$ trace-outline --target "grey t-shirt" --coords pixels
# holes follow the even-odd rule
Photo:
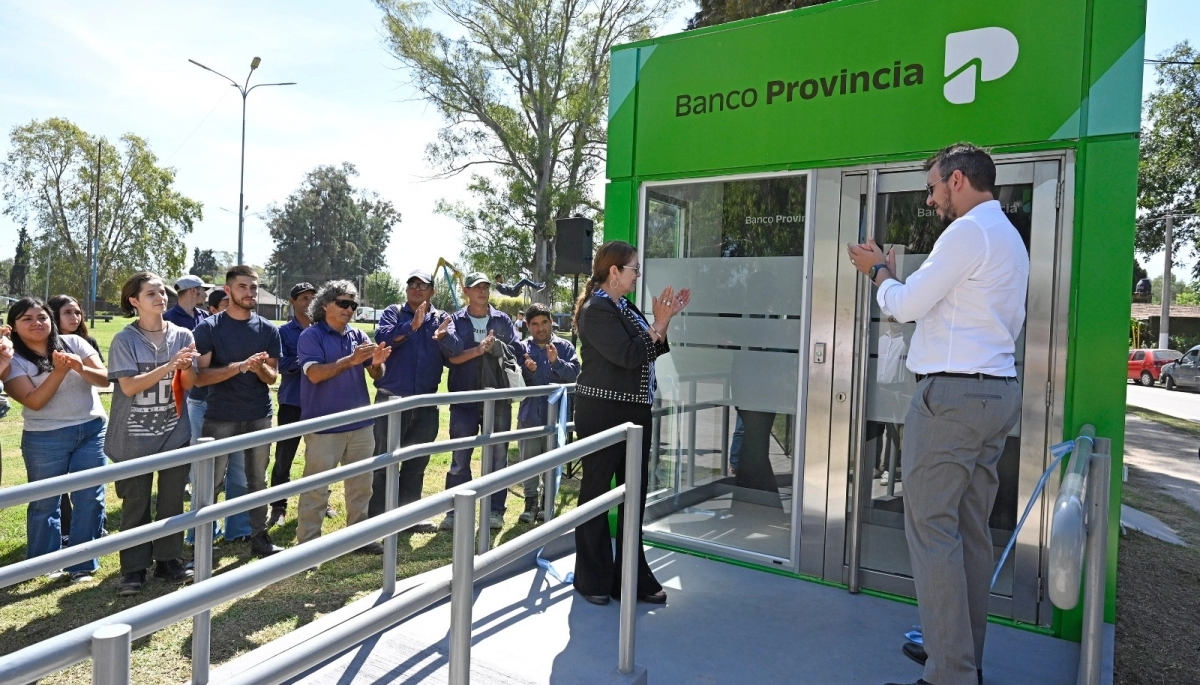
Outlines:
[[[97,418],[105,418],[105,413],[95,386],[88,383],[80,374],[72,370],[67,373],[59,387],[47,404],[41,410],[23,409],[24,430],[35,432],[44,432],[86,423]],[[51,372],[40,372],[36,365],[18,354],[13,357],[10,368],[9,380],[24,376],[29,377],[34,387],[39,387],[49,376]],[[58,339],[66,351],[76,354],[82,359],[98,355],[97,351],[81,337],[74,335],[63,335]]]
[[[176,353],[194,342],[192,332],[166,321],[165,345],[155,346],[133,322],[115,336],[110,348],[108,364],[109,378],[116,382],[112,398],[110,425],[105,444],[105,453],[115,461],[123,461],[185,446],[190,441],[190,426],[186,406],[181,416],[176,407],[171,374],[150,388],[132,397],[123,392],[117,379],[139,375],[167,363]]]

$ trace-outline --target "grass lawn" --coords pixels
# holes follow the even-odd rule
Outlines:
[[[382,559],[351,555],[324,564],[318,572],[289,579],[215,608],[212,621],[212,661],[216,666],[337,609],[381,586]],[[174,590],[175,586],[152,579],[137,597],[119,598],[115,594],[120,578],[118,554],[102,557],[95,583],[75,587],[64,581],[35,579],[0,591],[0,654],[6,654]],[[135,643],[133,655],[133,683],[179,683],[190,678],[191,622],[184,620]],[[398,545],[398,574],[402,578],[450,564],[451,540],[449,533],[401,535]],[[11,412],[0,423],[0,457],[3,467],[0,488],[27,482],[20,451],[21,407],[15,403]],[[25,506],[0,510],[0,566],[25,559]],[[216,575],[250,562],[248,543],[219,543],[213,552]],[[495,536],[500,543],[530,528],[516,521],[524,503],[517,487],[510,491],[504,529]],[[450,461],[449,452],[432,456],[426,473],[424,495],[441,492]],[[86,662],[39,681],[46,684],[90,682],[90,664]],[[296,499],[292,497],[286,521],[271,532],[276,544],[294,546]],[[98,322],[92,332],[105,352],[115,334],[130,320],[118,319],[108,323]],[[107,527],[110,532],[118,531],[122,506],[111,483],[107,489]],[[326,533],[345,527],[342,485],[334,484],[330,500],[340,515],[324,524]],[[575,506],[579,482],[564,479],[559,508]],[[304,445],[302,440],[292,471],[293,479],[303,471]],[[438,440],[448,440],[448,413],[443,407]],[[510,445],[509,462],[518,461],[516,443]],[[370,333],[372,324],[355,324]],[[111,398],[105,393],[102,399],[107,409]]]

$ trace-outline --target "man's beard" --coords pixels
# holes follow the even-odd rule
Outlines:
[[[943,212],[941,218],[944,230],[950,226],[959,216],[952,200],[949,200],[943,209]]]

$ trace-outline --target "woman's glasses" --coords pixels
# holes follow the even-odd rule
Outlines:
[[[337,299],[334,302],[337,306],[343,309],[347,309],[353,311],[357,309],[359,305],[356,301],[350,300]]]

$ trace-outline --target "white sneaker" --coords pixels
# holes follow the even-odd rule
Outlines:
[[[448,531],[453,530],[454,526],[454,517],[453,513],[448,513],[445,517],[441,522],[439,526],[440,530]]]
[[[890,479],[888,471],[884,471],[880,477],[879,481],[880,485],[884,485],[884,486],[888,485]]]
[[[489,519],[489,528],[492,530],[499,530],[503,528],[504,524],[503,515],[497,512],[491,512]]]

